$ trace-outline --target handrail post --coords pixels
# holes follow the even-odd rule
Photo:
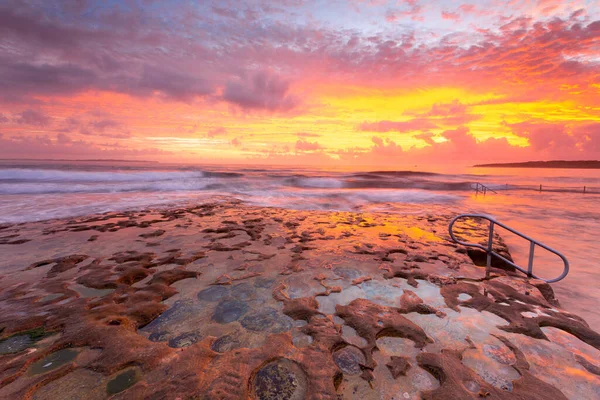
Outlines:
[[[529,260],[528,263],[528,271],[527,273],[528,277],[532,277],[533,265],[534,258],[535,242],[531,241],[530,242]]]
[[[542,280],[548,283],[552,283],[557,282],[565,278],[568,274],[570,268],[567,258],[560,252],[535,240],[520,232],[486,215],[480,214],[460,214],[451,220],[448,227],[448,233],[453,242],[464,246],[476,248],[486,252],[486,277],[489,277],[492,261],[492,257],[496,257],[513,267],[517,270],[527,275],[528,277]],[[529,260],[527,270],[521,267],[493,250],[493,239],[495,224],[513,233],[530,242]],[[453,231],[454,224],[459,220],[465,218],[480,218],[490,222],[487,246],[479,243],[472,243],[463,241],[456,238]],[[535,251],[535,246],[539,246],[556,255],[562,259],[564,266],[562,273],[558,277],[551,279],[545,279],[533,274],[533,266]]]

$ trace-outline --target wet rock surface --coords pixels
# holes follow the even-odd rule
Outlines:
[[[306,378],[301,368],[288,360],[277,360],[266,365],[257,372],[253,383],[254,394],[258,399],[269,400],[299,400],[305,398],[306,392]]]
[[[32,364],[29,370],[29,374],[33,375],[42,374],[60,367],[72,361],[78,355],[78,351],[71,349],[63,349],[51,354],[46,357]]]
[[[235,336],[231,335],[224,335],[215,340],[211,346],[212,350],[220,353],[224,353],[232,350],[240,346],[240,342]]]
[[[107,395],[112,395],[123,391],[127,389],[137,382],[140,378],[140,373],[137,369],[133,368],[119,373],[112,379],[108,381],[106,388]]]
[[[202,336],[197,332],[187,332],[169,340],[168,343],[169,346],[175,348],[180,348],[189,346],[201,340]]]
[[[197,297],[201,300],[208,301],[218,301],[224,297],[228,296],[229,292],[228,288],[221,286],[210,286],[210,287],[199,292]]]
[[[407,357],[401,356],[400,357],[396,356],[392,356],[390,362],[386,365],[389,369],[394,379],[398,378],[400,376],[406,376],[407,371],[412,367]]]
[[[288,331],[291,329],[292,325],[291,318],[287,317],[276,310],[275,309],[266,307],[266,308],[253,312],[247,315],[240,321],[242,326],[248,330],[260,332],[263,331],[268,331],[274,333],[278,333]]]
[[[16,335],[14,336],[0,341],[0,354],[6,354],[17,353],[26,349],[31,346],[33,342],[28,335]]]
[[[224,324],[239,320],[248,310],[248,305],[244,302],[240,300],[236,299],[226,299],[217,305],[216,309],[212,317],[213,321]]]
[[[173,209],[135,211],[10,226],[3,229],[7,241],[0,268],[0,398],[172,399],[183,398],[230,399],[337,399],[341,398],[448,399],[600,399],[600,337],[580,318],[561,309],[549,285],[525,277],[498,262],[487,274],[479,256],[450,242],[445,231],[451,216],[397,216],[361,213],[308,212],[252,207],[231,200]],[[455,231],[469,241],[486,241],[485,230],[475,221],[467,221]],[[507,245],[496,235],[494,247],[509,258]]]
[[[361,366],[365,364],[366,360],[362,352],[358,348],[351,346],[347,346],[335,352],[334,351],[333,356],[334,360],[337,365],[344,374],[355,375],[359,375],[362,371]]]

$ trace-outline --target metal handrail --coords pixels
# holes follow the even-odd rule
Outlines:
[[[531,277],[542,280],[548,283],[551,283],[559,281],[566,277],[569,271],[569,263],[566,257],[558,251],[553,249],[506,225],[488,216],[480,214],[462,214],[452,219],[449,225],[449,232],[450,236],[454,242],[465,246],[478,248],[486,252],[487,256],[486,268],[489,269],[491,265],[492,256],[499,258],[515,268]],[[492,247],[493,243],[493,235],[495,224],[529,241],[530,245],[528,266],[527,271],[494,251]],[[488,241],[487,247],[476,243],[471,243],[460,241],[454,236],[453,227],[456,221],[463,218],[480,218],[490,221]],[[559,277],[552,279],[544,279],[539,277],[533,273],[534,250],[537,245],[559,256],[562,260],[564,264],[564,268],[562,273]]]
[[[480,191],[484,193],[484,195],[489,191],[493,192],[493,193],[497,194],[498,193],[494,190],[478,182],[476,182],[476,185],[475,190],[478,194]]]

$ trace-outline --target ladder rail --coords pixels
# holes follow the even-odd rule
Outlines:
[[[494,190],[484,185],[479,182],[475,182],[476,186],[475,188],[474,188],[476,192],[484,192],[484,194],[488,191],[490,191],[496,194],[498,193]]]
[[[480,249],[486,252],[487,256],[487,263],[486,268],[490,269],[492,256],[497,257],[518,270],[533,278],[542,280],[548,283],[552,283],[557,282],[563,279],[567,276],[570,267],[567,258],[560,252],[510,227],[500,222],[493,218],[483,214],[461,214],[452,219],[448,229],[451,239],[456,243],[468,247],[472,247]],[[530,245],[527,269],[522,268],[513,262],[507,259],[493,250],[493,237],[495,224],[529,241]],[[480,244],[461,241],[456,238],[453,231],[454,224],[460,219],[466,218],[477,218],[484,219],[490,222],[487,247]],[[533,273],[533,263],[535,246],[539,246],[560,257],[564,264],[563,271],[558,277],[551,279],[546,279],[539,277]]]

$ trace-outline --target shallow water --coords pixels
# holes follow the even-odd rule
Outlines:
[[[194,203],[232,196],[254,205],[311,210],[341,210],[421,214],[477,212],[487,214],[564,253],[570,261],[571,269],[567,278],[553,286],[565,308],[585,317],[593,327],[600,330],[600,284],[600,247],[596,244],[600,231],[600,170],[540,169],[509,169],[415,166],[386,171],[365,168],[352,171],[308,168],[185,166],[160,164],[88,162],[72,163],[2,161],[0,165],[0,222],[15,223],[146,207]],[[563,267],[557,257],[537,247],[534,268],[536,274],[548,278],[558,276]],[[527,242],[507,232],[500,232],[509,245],[516,262],[526,265],[529,247]],[[472,188],[477,181],[496,191],[477,195]]]

